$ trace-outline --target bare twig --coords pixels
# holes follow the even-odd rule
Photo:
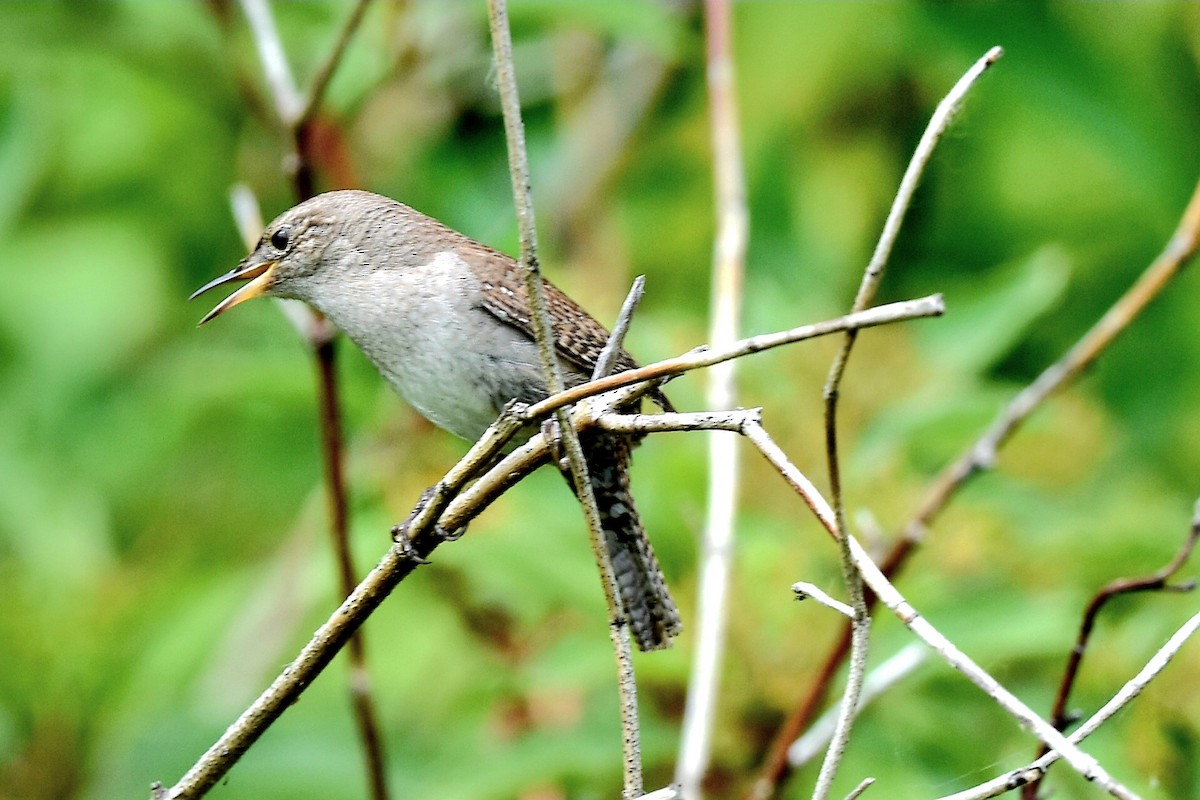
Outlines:
[[[701,784],[711,758],[711,743],[719,675],[724,651],[728,588],[732,566],[739,459],[736,438],[715,430],[708,434],[708,472],[705,526],[700,545],[697,593],[696,638],[675,776],[685,797],[695,800],[702,796]],[[720,347],[736,340],[738,333],[748,226],[732,49],[732,17],[729,0],[707,0],[706,8],[707,72],[711,132],[714,160],[714,190],[716,229],[713,253],[709,340],[713,346]],[[730,361],[714,367],[707,376],[706,399],[710,410],[732,409],[736,404],[735,362]]]
[[[814,793],[815,800],[827,798],[849,736],[864,675],[869,640],[870,616],[861,581],[854,568],[848,544],[838,452],[837,411],[840,386],[857,333],[849,330],[832,365],[824,388],[826,449],[832,503],[837,526],[842,570],[850,601],[855,613],[851,621],[850,662],[838,726],[823,762]],[[941,102],[932,117],[905,172],[873,255],[865,271],[851,310],[862,310],[872,302],[911,200],[933,150],[961,106],[967,92],[975,82],[1002,54],[1001,48],[993,46],[956,84]]]
[[[1077,743],[1088,737],[1117,712],[1138,696],[1151,680],[1161,673],[1188,640],[1200,630],[1200,612],[1192,617],[1160,648],[1135,677],[1125,684],[1115,696],[1068,737],[1069,742]],[[1001,795],[1039,778],[1050,765],[1062,757],[1060,753],[1051,751],[1033,763],[967,790],[943,797],[939,800],[983,800]]]
[[[761,408],[725,411],[699,412],[676,412],[648,415],[637,413],[604,414],[597,419],[597,426],[605,430],[633,435],[651,432],[670,432],[708,430],[718,430],[742,433],[747,424],[761,422]]]
[[[538,261],[535,222],[531,194],[527,154],[513,59],[506,0],[489,0],[488,7],[498,88],[504,119],[510,169],[521,244],[521,257],[535,336],[549,394],[559,393],[564,387],[554,344],[554,335]],[[643,794],[643,787],[636,685],[632,662],[631,640],[601,522],[600,514],[589,479],[588,468],[579,438],[565,409],[555,411],[578,499],[582,506],[595,559],[600,573],[610,620],[610,633],[617,662],[623,749],[623,796],[630,799]]]
[[[874,784],[875,780],[876,779],[868,777],[861,781],[859,785],[846,796],[845,800],[857,800],[868,788]]]
[[[801,581],[793,584],[792,590],[797,600],[811,599],[824,606],[848,618],[853,618],[855,613],[853,608],[847,604],[837,600],[829,595],[814,584]]]
[[[786,330],[744,338],[720,348],[702,347],[685,354],[615,374],[603,379],[578,385],[530,406],[524,412],[526,419],[538,419],[557,409],[615,389],[670,377],[783,345],[853,329],[865,328],[920,318],[940,316],[945,310],[942,295],[936,294],[917,299],[881,305],[859,312]]]
[[[623,342],[631,323],[633,314],[644,293],[645,275],[639,275],[635,279],[623,303],[615,324],[609,337],[597,358],[595,367],[592,374],[592,381],[605,377],[611,373],[617,356],[623,347]]]
[[[999,704],[1025,728],[1058,752],[1082,776],[1113,796],[1125,800],[1134,800],[1137,796],[1109,775],[1093,757],[1083,752],[976,664],[918,613],[895,589],[862,548],[850,537],[856,564],[865,581],[880,599],[896,616],[949,664],[964,674],[978,687]]]
[[[1052,723],[1058,730],[1065,730],[1070,723],[1065,710],[1099,612],[1108,601],[1120,595],[1145,591],[1173,591],[1180,592],[1193,591],[1197,581],[1192,580],[1179,584],[1168,584],[1169,580],[1184,566],[1200,537],[1200,501],[1197,501],[1187,537],[1169,563],[1154,573],[1138,578],[1123,578],[1110,583],[1095,594],[1085,610],[1076,642],[1069,656],[1050,717]],[[1041,777],[1024,786],[1021,797],[1031,800],[1036,800],[1041,781]],[[1034,758],[1039,758],[1047,752],[1044,744]]]
[[[381,562],[341,605],[294,660],[180,780],[161,796],[175,800],[201,797],[221,779],[241,756],[298,697],[304,689],[328,664],[369,615],[418,563],[407,547],[397,544],[392,547]],[[438,537],[413,535],[411,547],[421,559],[428,555],[438,543]]]

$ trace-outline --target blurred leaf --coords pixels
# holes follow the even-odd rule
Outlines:
[[[981,375],[1003,358],[1037,320],[1060,301],[1066,288],[1069,275],[1069,258],[1061,248],[1050,246],[1038,250],[1026,259],[1003,268],[992,270],[968,284],[946,286],[948,313],[934,325],[915,327],[926,353],[938,362],[937,368],[953,375]]]

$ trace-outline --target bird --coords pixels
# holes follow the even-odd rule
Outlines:
[[[202,318],[202,325],[252,297],[269,296],[305,301],[335,325],[364,353],[385,379],[418,413],[449,433],[474,442],[510,402],[534,403],[549,396],[534,335],[525,281],[517,261],[396,200],[363,190],[338,190],[317,195],[289,209],[268,224],[255,247],[237,267],[200,287],[190,300],[223,285],[248,280]],[[623,610],[633,640],[643,652],[666,648],[683,627],[680,616],[634,504],[628,476],[632,443],[629,437],[591,429],[580,435]],[[567,387],[588,381],[609,335],[607,329],[547,279],[544,283],[559,364]],[[622,349],[614,360],[616,373],[637,367],[635,360]],[[649,396],[669,411],[669,400],[657,389]]]

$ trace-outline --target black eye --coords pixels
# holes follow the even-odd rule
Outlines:
[[[282,252],[286,251],[290,243],[290,230],[286,227],[281,227],[272,233],[270,237],[270,244],[276,249]]]

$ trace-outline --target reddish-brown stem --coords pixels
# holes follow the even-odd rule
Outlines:
[[[1108,601],[1120,595],[1148,591],[1192,591],[1197,583],[1193,580],[1180,584],[1168,584],[1169,580],[1182,568],[1189,558],[1200,536],[1200,513],[1193,520],[1186,539],[1170,562],[1159,570],[1149,575],[1137,578],[1125,578],[1117,579],[1101,589],[1093,596],[1084,613],[1077,638],[1068,658],[1050,719],[1052,724],[1062,732],[1071,724],[1066,708],[1093,630],[1100,611]],[[1038,777],[1022,787],[1022,800],[1036,800],[1045,772],[1041,772]],[[1035,761],[1049,752],[1043,743],[1035,756]]]
[[[347,491],[344,473],[343,440],[340,403],[336,370],[336,340],[331,329],[316,344],[313,351],[319,382],[320,421],[325,480],[329,503],[330,541],[336,557],[340,597],[349,597],[358,583],[349,544]],[[348,685],[363,747],[371,798],[388,798],[383,759],[383,747],[379,724],[372,699],[369,671],[366,666],[365,640],[360,630],[350,637],[347,647],[349,666]]]
[[[306,97],[300,98],[268,5],[243,0],[243,7],[252,28],[275,115],[284,132],[288,152],[282,165],[298,203],[316,194],[316,175],[319,167],[340,186],[353,185],[353,178],[337,128],[327,123],[319,114],[324,93],[365,13],[369,0],[358,0],[337,35],[331,51],[315,73]],[[358,585],[348,540],[348,506],[343,464],[343,435],[337,379],[334,328],[314,309],[299,327],[313,354],[317,383],[324,479],[329,503],[329,534],[335,557],[341,598],[347,597]],[[356,629],[348,640],[348,682],[352,708],[363,749],[372,800],[387,800],[381,732],[372,699],[363,635]]]

